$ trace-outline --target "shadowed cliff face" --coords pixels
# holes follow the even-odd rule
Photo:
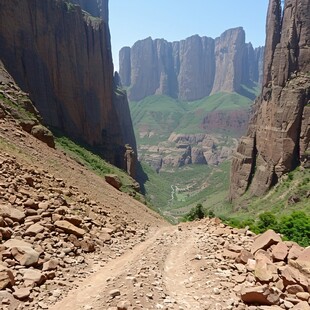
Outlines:
[[[295,169],[300,163],[309,168],[310,158],[310,105],[310,22],[309,18],[310,6],[310,0],[286,0],[282,15],[280,0],[270,0],[267,18],[267,36],[266,40],[263,83],[263,89],[260,97],[255,101],[253,118],[250,123],[247,136],[242,138],[232,163],[230,199],[236,199],[248,190],[253,195],[262,195],[275,184],[281,175]]]
[[[161,39],[153,40],[149,38],[136,42],[132,48],[124,47],[119,53],[120,75],[123,86],[129,87],[128,94],[130,100],[137,101],[154,94],[162,94],[188,101],[193,101],[217,92],[237,92],[241,90],[241,84],[250,85],[254,82],[261,82],[260,74],[263,52],[263,48],[253,49],[252,44],[245,44],[245,34],[242,28],[229,29],[216,39],[195,35],[184,40],[171,43]]]
[[[10,1],[0,0],[0,57],[21,88],[29,93],[46,124],[62,130],[72,137],[83,141],[90,145],[97,147],[108,161],[124,168],[125,143],[129,143],[135,150],[135,142],[129,114],[121,113],[117,110],[123,107],[113,99],[113,67],[108,24],[102,19],[93,17],[84,11],[78,6],[61,1],[49,0],[14,0]],[[108,1],[91,0],[89,1],[76,1],[82,4],[82,8],[107,19],[107,7]],[[122,134],[121,123],[127,123],[127,137]],[[126,100],[120,100],[124,106],[124,110],[128,109]]]

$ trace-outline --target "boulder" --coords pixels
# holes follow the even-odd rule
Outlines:
[[[59,220],[54,223],[55,227],[59,228],[60,229],[66,233],[71,234],[72,234],[78,237],[82,237],[85,233],[85,232],[83,229],[79,228],[67,221],[63,220]]]
[[[28,227],[27,231],[26,229],[25,235],[32,236],[36,236],[38,234],[43,232],[44,231],[44,227],[38,223],[36,223]]]
[[[41,125],[34,125],[31,130],[31,134],[39,140],[47,144],[49,147],[54,148],[55,148],[55,144],[54,137],[50,130],[45,127]]]
[[[289,249],[285,243],[283,242],[279,242],[279,243],[275,245],[275,246],[272,250],[272,255],[275,261],[284,261],[288,255]]]
[[[11,250],[12,256],[18,261],[20,265],[25,266],[32,266],[38,263],[40,253],[36,252],[33,248],[29,247],[17,246],[19,247],[12,247]]]
[[[8,287],[12,287],[15,283],[14,275],[13,275],[12,271],[8,268],[2,265],[0,265],[0,290],[2,290]]]
[[[241,300],[247,304],[266,305],[274,305],[278,303],[279,301],[280,294],[273,294],[270,290],[267,285],[262,285],[264,286],[244,287],[241,291]]]
[[[6,217],[14,221],[14,222],[18,222],[20,223],[24,220],[25,216],[25,214],[24,212],[17,209],[16,208],[2,205],[0,207],[0,216],[4,218],[6,218]]]
[[[282,241],[281,237],[276,233],[272,230],[267,230],[266,232],[258,236],[255,240],[252,246],[251,251],[253,254],[260,249],[264,249],[264,250],[268,249],[271,245],[276,244]]]
[[[290,260],[289,264],[297,269],[306,276],[310,279],[310,247],[308,247],[302,252],[301,253],[296,260]],[[310,285],[310,280],[309,283]]]
[[[44,283],[46,279],[45,277],[40,270],[32,269],[21,269],[20,272],[21,272],[23,276],[24,284],[27,287],[32,287],[38,285],[40,285]]]
[[[106,177],[105,178],[106,182],[113,186],[115,188],[119,190],[120,190],[120,189],[122,185],[120,178],[116,175],[112,174],[108,174],[104,176]]]

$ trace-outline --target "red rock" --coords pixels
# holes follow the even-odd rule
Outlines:
[[[231,251],[227,250],[229,249],[224,249],[223,252],[223,254],[222,254],[224,258],[235,259],[237,258],[238,254],[238,253]]]
[[[301,285],[304,289],[308,290],[309,284],[309,278],[308,278],[297,269],[291,266],[287,266],[284,270],[281,271],[282,278],[285,286],[297,284]]]
[[[38,234],[43,232],[44,231],[44,227],[38,223],[36,223],[34,224],[29,227],[28,228],[25,233],[25,235],[32,236],[36,236]]]
[[[271,292],[266,285],[262,286],[248,287],[242,289],[241,292],[241,300],[247,304],[270,305],[276,304],[279,300],[279,296],[276,298],[271,298],[272,293]]]
[[[0,208],[0,216],[4,218],[8,218],[14,221],[15,222],[19,222],[19,223],[23,221],[25,217],[25,213],[15,208],[7,206],[1,205]]]
[[[294,260],[298,258],[301,254],[303,250],[303,248],[297,244],[293,244],[289,251],[288,256],[288,260],[289,262],[292,258]]]
[[[238,263],[247,264],[247,263],[249,259],[253,259],[254,258],[252,253],[244,249],[243,249],[236,258],[236,263]]]
[[[112,174],[108,174],[104,176],[106,177],[105,178],[106,182],[113,186],[115,188],[119,190],[120,190],[120,189],[122,185],[121,181],[117,175]]]
[[[258,260],[257,259],[254,273],[257,280],[262,283],[266,282],[277,281],[278,279],[278,271],[276,266],[266,260]]]
[[[299,292],[304,292],[304,290],[300,285],[296,284],[292,285],[288,285],[286,288],[286,290],[289,294],[293,294],[295,295]]]
[[[277,243],[279,244],[274,245],[276,246],[272,249],[272,255],[275,261],[284,261],[288,255],[289,249],[285,243],[281,242]]]
[[[8,287],[12,287],[15,283],[14,276],[11,270],[8,268],[2,265],[0,265],[0,290],[2,290]]]
[[[310,278],[310,247],[305,249],[304,250],[301,254],[300,254],[296,260],[293,260],[289,261],[289,264],[297,269],[302,273],[309,278]],[[309,284],[310,286],[310,282],[309,280]]]
[[[13,296],[19,300],[24,300],[28,299],[29,296],[31,292],[30,288],[16,288],[14,292],[13,291]]]
[[[82,237],[85,233],[85,231],[83,229],[79,228],[67,221],[63,220],[59,220],[54,223],[56,227],[60,229],[69,234],[72,234],[77,236],[78,237]]]
[[[252,246],[251,251],[253,254],[260,249],[264,249],[264,250],[268,249],[271,245],[276,244],[282,241],[281,237],[276,233],[272,230],[267,230],[266,232],[258,236],[255,240]]]

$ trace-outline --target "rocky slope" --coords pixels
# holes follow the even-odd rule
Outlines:
[[[281,3],[277,0],[270,0],[267,19],[267,34],[265,50],[263,85],[261,96],[256,100],[253,117],[250,123],[247,136],[242,138],[232,164],[230,199],[237,199],[249,189],[251,195],[262,195],[275,184],[282,175],[294,169],[300,164],[309,168],[310,151],[309,147],[310,137],[309,124],[310,102],[310,25],[308,14],[310,7],[310,0],[285,1],[284,9],[282,14]]]
[[[243,28],[236,28],[225,31],[219,38],[214,39],[195,35],[179,42],[168,42],[163,39],[153,40],[149,38],[136,42],[132,48],[124,47],[119,53],[120,73],[121,81],[124,86],[129,87],[128,94],[130,100],[137,101],[154,94],[162,94],[188,101],[196,100],[217,92],[238,92],[242,91],[242,84],[249,85],[254,82],[261,82],[260,75],[263,53],[263,48],[254,49],[251,44],[245,43],[245,34]]]
[[[128,110],[126,99],[113,95],[116,87],[113,83],[113,68],[108,21],[107,1],[73,1],[83,7],[77,6],[67,1],[57,1],[53,0],[41,1],[22,0],[17,2],[1,0],[0,21],[0,58],[23,91],[29,92],[31,98],[47,125],[61,130],[70,136],[97,148],[106,159],[120,167],[127,168],[123,157],[126,151],[125,145],[129,144],[135,152],[136,146],[129,113],[122,112]],[[126,131],[120,127],[123,123],[127,124]]]
[[[26,309],[46,309],[75,287],[85,278],[94,272],[99,266],[103,266],[135,245],[143,241],[148,233],[154,228],[167,225],[157,215],[127,195],[115,189],[99,177],[61,151],[49,146],[35,137],[32,130],[28,132],[25,120],[30,120],[30,127],[42,126],[35,112],[34,119],[29,119],[31,113],[22,105],[27,103],[26,108],[30,106],[31,101],[25,93],[21,91],[4,69],[0,67],[0,242],[0,308],[5,310]]]

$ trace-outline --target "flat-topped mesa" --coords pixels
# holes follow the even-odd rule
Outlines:
[[[110,162],[124,169],[124,157],[126,150],[125,144],[129,144],[136,153],[136,147],[127,100],[120,92],[115,96],[116,86],[113,81],[113,67],[108,19],[108,0],[77,0],[73,2],[80,4],[82,8],[70,2],[61,0],[30,0],[10,1],[0,0],[1,5],[0,16],[0,58],[20,87],[29,94],[47,125],[59,129],[71,137],[97,148],[101,155]],[[126,124],[127,128],[121,128],[121,124]]]
[[[217,92],[239,92],[243,85],[250,85],[254,82],[259,82],[263,51],[263,48],[254,50],[251,44],[245,43],[245,34],[243,29],[239,27],[225,31],[219,38],[215,39],[194,35],[184,40],[170,43],[163,39],[152,40],[150,37],[136,42],[132,48],[125,47],[119,52],[120,74],[122,84],[128,88],[128,96],[131,101],[138,101],[150,95],[166,95],[186,101],[193,101]]]
[[[309,18],[310,0],[286,0],[284,9],[282,13],[280,0],[270,0],[267,18],[265,55],[262,93],[255,103],[253,116],[250,122],[247,136],[242,138],[232,163],[230,195],[230,199],[233,200],[239,197],[249,190],[250,194],[260,196],[267,192],[278,180],[284,174],[295,169],[300,164],[307,168],[310,164],[310,59],[310,22]]]

